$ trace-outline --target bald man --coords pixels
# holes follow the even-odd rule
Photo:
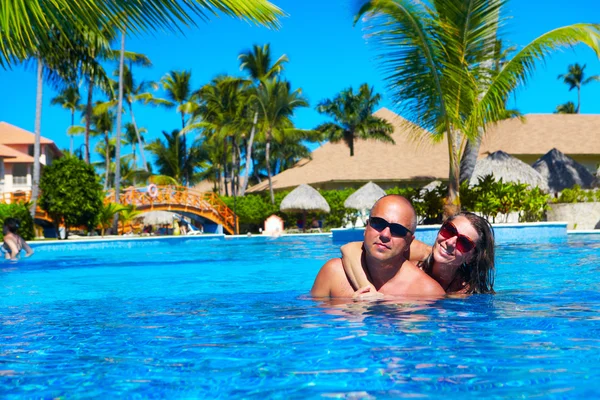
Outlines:
[[[416,214],[413,207],[407,199],[398,195],[387,195],[378,200],[371,210],[369,220],[364,235],[362,263],[366,273],[377,290],[384,295],[392,293],[396,296],[409,297],[425,297],[429,298],[442,296],[446,294],[439,284],[406,258],[414,235],[416,224]],[[323,297],[352,298],[355,292],[345,272],[340,257],[328,261],[321,269],[316,278],[311,291],[312,297]]]

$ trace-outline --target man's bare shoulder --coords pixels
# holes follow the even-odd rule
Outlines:
[[[413,275],[413,282],[419,286],[421,292],[425,295],[445,295],[445,291],[438,282],[422,270],[415,265],[414,263],[410,262],[411,266],[411,272]]]
[[[311,291],[311,295],[315,297],[351,297],[354,291],[344,271],[342,261],[340,258],[334,258],[327,261],[321,268],[316,278]]]
[[[445,295],[445,292],[438,282],[436,281],[419,268],[413,262],[406,260],[402,265],[400,272],[396,280],[399,290],[401,287],[401,293],[393,293],[399,295],[434,296],[438,296]]]

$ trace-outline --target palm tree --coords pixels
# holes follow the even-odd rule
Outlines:
[[[176,107],[176,111],[181,115],[181,129],[184,129],[186,125],[186,115],[192,114],[192,113],[196,108],[196,104],[192,99],[193,91],[191,87],[191,71],[171,71],[161,78],[160,82],[167,98],[167,99],[161,103],[166,107],[171,108]]]
[[[272,27],[278,27],[277,18],[284,15],[280,9],[265,0],[235,0],[193,1],[187,2],[185,7],[170,0],[144,0],[142,12],[139,3],[123,0],[117,0],[109,2],[100,2],[88,1],[75,3],[69,0],[33,1],[30,6],[24,7],[22,2],[3,2],[0,12],[0,30],[3,34],[0,50],[0,66],[9,65],[26,59],[39,52],[39,48],[51,42],[50,26],[72,38],[73,31],[87,29],[91,34],[100,35],[108,23],[134,33],[164,28],[178,32],[182,26],[194,25],[194,18],[199,14],[206,19],[217,10],[227,15],[237,17],[252,23]]]
[[[78,87],[74,85],[70,85],[65,88],[55,97],[51,101],[50,105],[59,105],[71,112],[71,122],[70,127],[73,127],[74,125],[75,112],[80,109],[81,104],[80,103],[81,98]],[[74,148],[73,135],[67,133],[70,138],[70,153],[73,154]]]
[[[316,109],[319,113],[331,116],[335,121],[319,125],[315,130],[321,132],[332,142],[344,141],[350,150],[350,156],[354,156],[354,142],[356,138],[365,139],[374,139],[385,142],[395,143],[390,135],[393,131],[393,126],[387,121],[372,115],[376,106],[381,99],[381,94],[374,94],[374,87],[369,87],[366,83],[361,85],[356,95],[351,87],[343,91],[331,100],[327,99],[318,104]]]
[[[134,77],[131,68],[125,65],[123,71],[124,99],[129,111],[133,132],[136,136],[139,147],[144,170],[148,171],[148,169],[143,146],[142,130],[138,128],[133,106],[136,102],[141,101],[145,104],[156,106],[166,104],[163,100],[155,98],[148,90],[148,89],[156,84],[146,81],[137,82]]]
[[[591,76],[586,79],[584,69],[585,71],[586,66],[585,64],[582,66],[577,63],[568,66],[568,71],[566,74],[562,74],[558,75],[558,79],[562,79],[564,83],[568,85],[570,91],[576,88],[577,90],[578,101],[577,106],[575,113],[578,114],[580,113],[581,98],[581,88],[582,86],[594,81],[600,81],[600,75],[595,75]]]
[[[255,98],[259,107],[259,123],[260,131],[263,136],[265,144],[265,156],[271,201],[275,204],[274,194],[272,184],[272,173],[270,165],[270,147],[273,140],[283,141],[286,135],[301,135],[302,131],[295,129],[291,119],[296,109],[302,107],[308,107],[308,101],[302,96],[300,88],[293,91],[289,82],[276,79],[262,82],[256,90]],[[307,134],[315,132],[307,131]]]
[[[190,185],[200,179],[195,172],[195,168],[199,161],[203,160],[203,155],[199,146],[191,146],[189,151],[184,151],[182,140],[180,140],[180,134],[179,130],[174,130],[170,133],[162,131],[165,141],[157,139],[146,146],[147,149],[157,157],[155,163],[158,167],[160,174],[169,176],[173,178],[180,184],[188,177]]]
[[[252,49],[241,54],[237,57],[240,61],[240,69],[247,73],[256,86],[260,86],[262,82],[280,77],[285,68],[285,64],[289,61],[285,54],[281,56],[273,63],[271,61],[270,45],[266,44],[262,46],[254,45]],[[246,152],[245,175],[240,192],[240,196],[244,196],[248,184],[250,167],[252,164],[252,151],[258,119],[258,109],[255,109],[253,117],[253,125],[246,143]]]
[[[140,154],[143,154],[143,145],[145,141],[143,134],[147,133],[147,129],[142,127],[138,129],[132,122],[129,122],[124,125],[125,130],[124,133],[124,143],[131,146],[132,150],[131,157],[133,161],[133,169],[136,170],[138,169],[137,163],[136,146],[139,144]],[[148,166],[144,165],[142,169],[148,172]],[[145,156],[142,156],[142,162],[146,164]]]
[[[558,105],[556,108],[554,113],[559,114],[576,114],[577,112],[575,106],[576,105],[572,102],[570,101],[563,104]]]
[[[239,163],[237,162],[238,144],[241,132],[250,130],[250,122],[245,113],[248,97],[245,91],[248,82],[243,79],[227,76],[219,76],[196,92],[194,97],[199,99],[201,105],[194,114],[194,120],[187,126],[186,130],[200,127],[205,128],[205,133],[210,132],[209,137],[214,137],[214,141],[221,143],[224,149],[222,156],[227,156],[228,141],[231,145],[231,173],[228,175],[227,161],[223,159],[222,164],[224,168],[225,180],[231,177],[231,194],[237,194],[235,187],[236,181],[234,171]],[[193,122],[198,120],[202,122]]]
[[[476,0],[467,2],[460,0],[438,0],[427,4],[414,0],[374,0],[364,2],[354,21],[367,14],[372,16],[373,37],[382,44],[385,69],[395,103],[401,105],[404,116],[418,127],[415,132],[435,141],[447,140],[449,159],[449,182],[445,210],[446,216],[460,209],[459,182],[460,161],[467,141],[485,132],[488,127],[506,117],[506,100],[516,87],[525,83],[534,71],[536,63],[558,48],[584,43],[600,54],[600,37],[598,26],[593,24],[578,24],[559,28],[542,35],[515,53],[496,74],[492,69],[494,54],[489,48],[490,40],[501,39],[498,28],[504,23],[503,0]]]
[[[468,139],[460,161],[460,172],[459,179],[461,183],[470,181],[474,171],[481,145],[481,141],[484,133],[483,128],[479,127],[477,136]],[[488,72],[490,78],[492,74],[496,74],[503,66],[509,58],[509,55],[516,50],[516,46],[504,47],[504,40],[496,38],[490,38],[490,45],[489,49],[492,53],[493,57],[485,61],[487,67],[492,67]],[[522,116],[518,110],[507,110],[505,118],[519,117],[522,118]],[[482,86],[482,90],[480,96],[485,92],[485,87]]]
[[[116,176],[116,167],[117,169],[116,154],[117,145],[116,137],[110,137],[108,143],[105,141],[99,141],[95,147],[95,153],[104,161],[94,162],[91,165],[98,170],[104,171],[105,179],[104,178],[106,190],[112,187],[116,188],[115,180]],[[122,176],[132,176],[130,165],[132,162],[132,154],[128,154],[121,157],[119,163],[120,172]],[[121,145],[125,145],[125,141],[121,140]],[[95,130],[91,131],[95,134]]]
[[[197,108],[197,104],[192,100],[193,91],[191,87],[191,71],[171,71],[162,78],[160,82],[166,94],[167,100],[159,99],[163,105],[169,108],[176,107],[177,112],[180,113],[182,126],[182,131],[186,126],[186,115],[192,114]],[[184,154],[187,150],[186,137],[184,136],[182,142]],[[187,177],[185,176],[187,185]]]
[[[110,142],[110,135],[114,128],[115,120],[115,115],[113,111],[104,109],[94,111],[92,118],[92,123],[94,127],[94,131],[98,134],[104,134],[104,145],[105,173],[104,190],[107,190],[109,183],[109,178],[111,151],[106,151],[106,149],[111,149]]]

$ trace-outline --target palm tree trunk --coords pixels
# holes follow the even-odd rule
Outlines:
[[[479,135],[473,140],[468,140],[463,154],[460,163],[460,175],[459,180],[461,183],[470,181],[471,177],[472,177],[477,160],[481,143],[483,131],[480,127],[479,129]]]
[[[187,135],[183,134],[183,143],[182,141],[183,147],[183,152],[184,158],[187,162],[187,149],[186,136]],[[186,184],[186,186],[189,187],[189,174],[186,167],[184,173]],[[182,126],[182,131],[185,127],[185,119],[183,111],[181,114]],[[187,163],[188,162],[184,163],[187,164]]]
[[[581,96],[581,88],[582,87],[578,86],[578,103],[576,111],[576,114],[579,114],[580,112]]]
[[[39,191],[40,169],[40,153],[41,129],[42,107],[43,81],[43,63],[41,59],[38,59],[37,78],[36,103],[35,130],[34,153],[34,164],[33,173],[32,192],[31,201],[32,203],[30,211],[32,218],[35,218],[35,214],[37,206],[37,200]]]
[[[246,162],[245,175],[240,192],[240,196],[244,196],[248,185],[249,178],[249,174],[252,157],[252,149],[256,128],[258,117],[258,112],[255,112],[254,117],[253,124],[248,142],[247,141],[246,156]]]
[[[94,80],[93,71],[88,78],[88,91],[86,111],[85,136],[85,159],[86,163],[90,164],[90,130],[92,114],[92,106],[93,96]]]
[[[225,196],[229,196],[228,186],[227,181],[228,177],[227,162],[227,153],[226,155],[227,147],[227,142],[228,141],[224,140],[223,153],[222,159],[223,167],[223,186],[225,190]]]
[[[460,212],[459,181],[459,175],[460,169],[459,160],[457,152],[457,144],[456,144],[458,133],[448,130],[447,137],[450,157],[449,164],[450,169],[449,173],[448,196],[444,205],[444,217],[446,218]]]
[[[74,138],[72,134],[70,134],[70,151],[71,155],[73,155],[74,149]],[[74,120],[75,110],[72,110],[71,115],[71,127],[75,126],[74,125]]]
[[[139,146],[140,152],[141,157],[143,165],[143,169],[148,173],[148,169],[142,142],[134,115],[133,109],[130,103],[129,107],[132,121],[136,135]]]
[[[271,132],[268,132],[267,137],[265,152],[266,163],[268,176],[269,187],[271,200],[272,204],[275,204],[274,199],[274,193],[273,191],[272,180],[270,162],[270,156]]]
[[[117,125],[116,130],[116,144],[115,167],[115,176],[114,180],[115,194],[115,203],[119,204],[120,185],[121,175],[120,171],[121,165],[121,141],[122,119],[123,93],[123,77],[124,63],[125,41],[125,30],[122,30],[121,35],[121,44],[119,64],[118,98],[116,122]],[[113,220],[113,227],[118,233],[118,216],[117,214]]]
[[[135,143],[133,143],[132,146],[132,155],[134,170],[137,170],[136,148],[136,147]],[[134,173],[132,180],[132,184],[135,188],[136,185],[136,182],[135,175]]]
[[[109,184],[108,186],[109,176],[110,158],[109,139],[109,135],[108,131],[106,132],[105,133],[105,174],[104,191],[108,190]],[[117,199],[115,199],[116,203]]]
[[[235,174],[236,156],[236,151],[235,153],[236,144],[235,139],[232,135],[231,141],[232,140],[231,146],[232,150],[231,159],[231,192],[233,196],[236,196],[235,183]]]

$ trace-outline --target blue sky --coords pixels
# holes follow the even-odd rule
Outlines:
[[[296,125],[301,128],[312,128],[327,119],[314,111],[314,106],[323,99],[332,97],[342,89],[368,82],[385,96],[380,105],[394,109],[388,100],[385,83],[377,63],[375,49],[364,40],[362,26],[352,27],[355,0],[272,0],[290,16],[281,20],[282,28],[276,31],[258,27],[226,17],[214,19],[195,28],[185,29],[184,34],[160,33],[127,39],[127,49],[146,54],[154,65],[148,69],[134,68],[136,79],[158,80],[170,70],[192,70],[192,86],[197,89],[219,74],[241,75],[237,56],[255,44],[271,43],[272,54],[276,57],[286,54],[290,60],[285,75],[294,88],[302,88],[303,94],[310,100],[311,108],[299,111],[295,117]],[[505,27],[505,37],[510,45],[522,46],[541,34],[558,27],[579,22],[600,23],[600,8],[595,0],[579,0],[574,8],[556,0],[512,0],[506,8],[507,14],[512,16]],[[557,75],[566,71],[569,63],[587,64],[586,74],[600,74],[600,62],[591,50],[579,47],[555,54],[546,64],[539,65],[534,76],[526,87],[518,90],[513,104],[523,113],[551,113],[557,105],[570,100],[576,102],[576,91],[569,92],[567,86],[557,80]],[[34,70],[16,67],[11,70],[0,70],[0,81],[4,90],[0,100],[0,119],[30,131],[34,129],[36,84]],[[55,141],[60,148],[68,148],[69,142],[65,132],[70,122],[70,113],[57,106],[50,106],[50,100],[57,93],[45,86],[42,122],[42,135]],[[160,136],[160,132],[180,128],[180,119],[175,111],[138,106],[136,116],[139,125],[148,128],[147,141]],[[592,83],[582,90],[582,113],[600,113],[600,83]],[[75,137],[76,147],[84,142],[82,137]],[[106,65],[111,71],[116,66]]]

